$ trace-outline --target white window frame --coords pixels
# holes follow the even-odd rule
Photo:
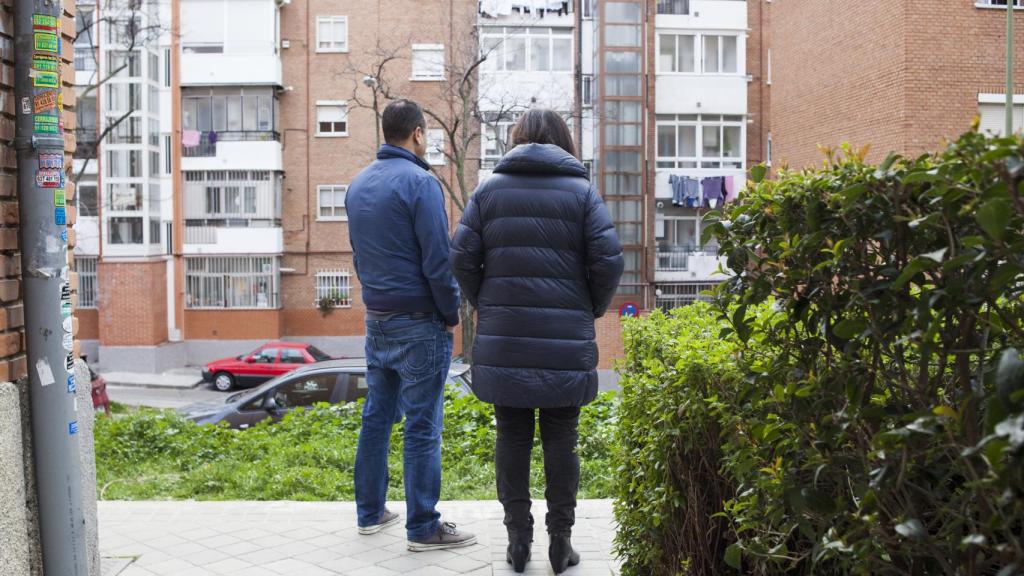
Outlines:
[[[707,76],[742,76],[746,74],[746,61],[741,34],[729,31],[711,32],[701,32],[689,30],[669,30],[656,33],[656,73],[660,75]],[[666,36],[694,36],[694,53],[693,72],[686,72],[666,70],[661,67],[661,49],[662,39]],[[732,37],[736,38],[737,51],[736,55],[737,67],[736,72],[721,72],[724,59],[724,44],[721,39],[725,37]],[[707,60],[705,52],[705,37],[718,37],[718,72],[705,72],[705,64]],[[673,62],[678,62],[678,39],[674,53]]]
[[[673,169],[677,168],[696,169],[723,169],[736,170],[745,169],[746,165],[745,150],[746,150],[747,124],[745,116],[739,115],[705,115],[695,115],[697,119],[680,119],[677,115],[676,119],[670,120],[659,115],[656,121],[656,139],[655,143],[656,165],[658,169]],[[704,127],[715,127],[719,128],[719,148],[724,154],[724,127],[740,127],[739,156],[703,157],[703,139]],[[675,157],[661,156],[657,138],[658,128],[667,126],[676,127],[676,153]],[[681,156],[678,145],[678,130],[679,126],[693,126],[695,133],[695,156]],[[742,118],[739,120],[733,119],[725,120],[726,116]]]
[[[772,134],[770,130],[767,135],[766,150],[766,164],[768,167],[772,167],[773,153],[773,143]]]
[[[318,100],[316,103],[316,136],[328,138],[331,137],[347,137],[349,134],[349,123],[347,101],[341,100]],[[328,108],[331,107],[340,107],[343,111],[345,126],[344,132],[321,132],[320,125],[319,113],[321,108]]]
[[[330,16],[317,16],[316,21],[316,53],[348,53],[348,16],[332,15]],[[344,27],[344,32],[341,40],[331,39],[327,40],[328,47],[321,47],[321,25],[323,24],[333,27],[340,24]]]
[[[351,274],[348,270],[318,270],[314,277],[314,307],[319,308],[323,299],[330,296],[335,291],[340,294],[339,301],[329,306],[335,309],[352,307],[352,297]]]
[[[595,79],[593,74],[582,74],[581,98],[583,107],[593,107],[596,98],[594,93],[596,86]]]
[[[995,3],[995,0],[975,0],[975,6],[979,8],[994,9],[1001,9],[1005,10],[1006,6],[1005,0],[1001,3]],[[1015,10],[1024,9],[1024,0],[1013,0]]]
[[[442,166],[446,164],[445,147],[446,136],[444,130],[439,128],[429,128],[426,133],[427,141],[427,149],[426,160],[428,164],[436,166]]]
[[[575,39],[571,28],[529,28],[525,29],[492,27],[487,27],[481,35],[480,44],[482,48],[488,46],[488,40],[496,42],[496,46],[480,69],[482,73],[525,73],[548,74],[571,74],[575,65]],[[525,61],[523,70],[506,70],[506,61],[504,57],[504,49],[508,40],[522,40],[525,44],[524,55]],[[532,39],[546,38],[548,42],[548,62],[546,70],[532,70]],[[570,70],[554,70],[555,55],[554,44],[556,39],[569,41]],[[512,30],[525,30],[514,34]]]
[[[444,44],[412,44],[412,50],[411,75],[410,80],[432,82],[445,80],[446,74],[445,65],[446,67],[446,52]],[[417,53],[437,54],[439,51],[441,58],[441,67],[440,74],[433,74],[429,71],[417,70]]]
[[[317,204],[316,221],[322,221],[329,222],[348,221],[346,204],[347,198],[348,185],[338,184],[323,184],[317,186]],[[333,202],[329,207],[333,214],[325,217],[322,213],[323,208],[327,207],[322,204],[322,193],[329,191],[334,199],[339,192],[343,193],[343,201],[340,206]],[[345,212],[341,215],[336,214],[339,208]]]

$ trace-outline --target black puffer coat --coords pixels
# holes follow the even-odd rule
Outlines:
[[[577,159],[555,145],[528,144],[515,147],[498,163],[493,176],[482,183],[470,201],[452,242],[451,264],[464,296],[479,310],[471,387],[481,400],[501,406],[542,408],[582,406],[596,397],[598,352],[593,321],[604,314],[611,301],[623,271],[622,247],[603,201],[589,181],[587,171]]]

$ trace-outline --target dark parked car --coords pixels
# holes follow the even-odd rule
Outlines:
[[[202,373],[203,380],[211,382],[218,391],[229,391],[237,386],[242,387],[257,385],[306,365],[332,359],[329,355],[308,344],[291,342],[268,342],[250,354],[215,361],[204,366]]]
[[[236,393],[230,396],[222,403],[204,403],[191,405],[179,410],[188,417],[199,424],[214,424],[225,421],[233,428],[244,429],[268,418],[278,422],[292,408],[306,407],[319,403],[347,403],[365,397],[367,392],[365,359],[352,359],[348,360],[332,360],[304,366],[253,389]],[[470,393],[469,382],[470,374],[468,365],[453,364],[449,372],[448,384],[455,386],[464,394]]]

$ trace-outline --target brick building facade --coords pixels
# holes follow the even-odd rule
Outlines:
[[[983,94],[1002,95],[1005,91],[1005,0],[955,0],[928,4],[875,0],[853,3],[817,2],[813,0],[770,2],[762,0],[764,47],[759,57],[770,60],[771,77],[766,75],[760,89],[770,94],[770,108],[766,113],[767,129],[772,136],[774,165],[796,168],[819,164],[824,159],[817,146],[835,146],[847,142],[855,146],[871,145],[869,160],[879,161],[892,151],[911,156],[941,148],[944,139],[952,139],[968,129],[979,110]],[[1024,22],[1018,8],[1015,44],[1015,93],[1024,92]]]

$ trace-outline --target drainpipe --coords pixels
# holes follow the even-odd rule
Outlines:
[[[33,447],[38,495],[43,573],[47,576],[87,576],[88,568],[79,451],[78,418],[75,394],[70,275],[68,266],[66,212],[64,192],[65,172],[63,113],[58,98],[62,89],[61,33],[62,3],[51,0],[14,0],[14,28],[17,177],[19,203],[25,325]]]
[[[1014,90],[1013,74],[1014,68],[1014,5],[1017,0],[1007,0],[1006,49],[1006,84],[1005,99],[1006,103],[1005,116],[1005,136],[1011,136],[1014,132],[1013,126]]]

